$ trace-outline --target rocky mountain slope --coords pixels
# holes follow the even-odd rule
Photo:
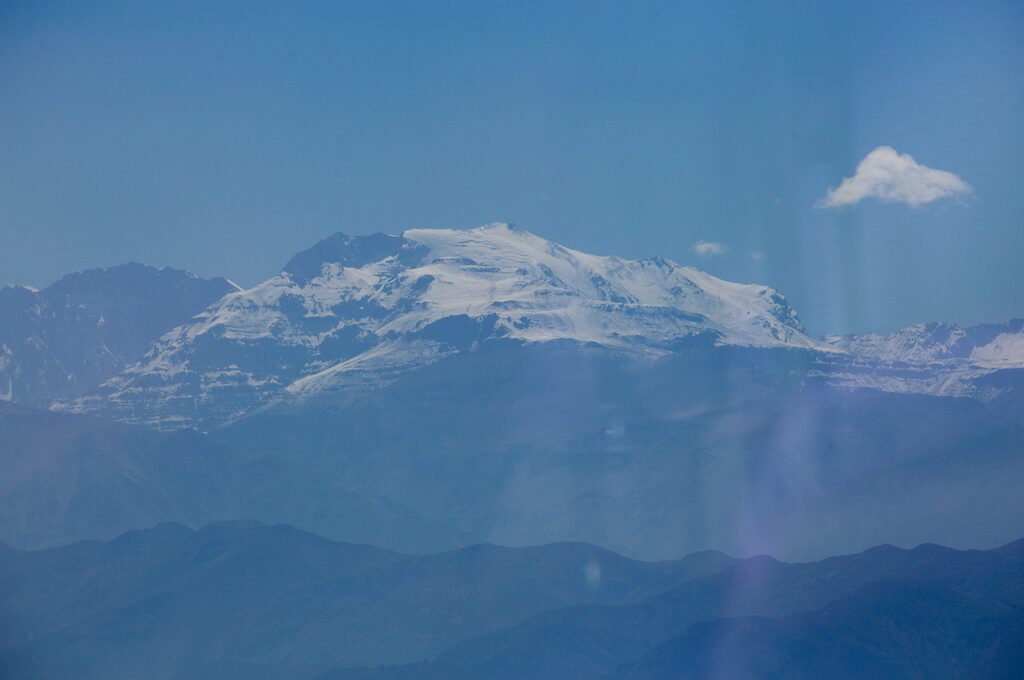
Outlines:
[[[131,263],[108,269],[92,269],[68,275],[42,290],[21,286],[0,287],[0,399],[48,407],[54,400],[70,398],[92,389],[137,361],[162,334],[182,323],[238,287],[223,278],[205,280],[179,270],[156,268]]]

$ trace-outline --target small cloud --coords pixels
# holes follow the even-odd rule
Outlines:
[[[885,202],[901,203],[914,207],[944,198],[965,197],[971,193],[971,186],[952,173],[927,167],[918,163],[908,154],[900,154],[890,146],[881,146],[870,152],[858,165],[854,176],[845,178],[837,188],[829,190],[826,196],[817,203],[818,208],[838,208],[854,205],[867,198],[873,198]]]
[[[701,240],[691,246],[691,250],[700,257],[706,257],[723,255],[727,252],[728,248],[726,244],[718,242],[709,242]]]
[[[754,251],[750,254],[752,259],[758,261],[764,259],[765,253],[761,251]]]

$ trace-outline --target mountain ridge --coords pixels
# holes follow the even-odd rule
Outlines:
[[[106,269],[88,269],[68,274],[43,289],[21,286],[0,287],[0,398],[49,407],[53,401],[74,396],[94,388],[142,357],[148,346],[166,331],[184,322],[238,286],[223,278],[203,279],[188,272],[165,267],[159,268],[131,262]]]
[[[660,258],[636,260],[590,255],[554,244],[517,227],[496,223],[473,229],[409,229],[398,235],[352,236],[338,232],[291,258],[281,273],[249,289],[230,293],[192,320],[161,337],[141,361],[91,395],[61,403],[63,409],[98,413],[161,427],[213,427],[233,420],[266,402],[388,380],[388,375],[414,369],[493,340],[523,343],[565,340],[645,357],[664,356],[679,339],[705,335],[718,344],[763,347],[786,347],[830,353],[836,348],[807,336],[794,310],[776,290],[755,284],[734,284]]]
[[[39,551],[0,550],[0,600],[7,625],[0,627],[0,673],[10,677],[91,678],[276,678],[311,679],[502,678],[628,677],[635,670],[656,678],[728,651],[743,664],[761,660],[766,647],[817,672],[815,627],[833,631],[831,655],[885,648],[892,640],[890,600],[903,620],[927,624],[934,612],[946,614],[927,630],[941,635],[953,613],[956,646],[939,659],[968,664],[984,657],[991,644],[1005,639],[986,620],[1022,622],[1024,540],[985,551],[960,551],[926,544],[910,550],[883,546],[812,563],[784,563],[766,556],[738,559],[711,552],[660,563],[636,562],[588,544],[554,544],[512,549],[481,545],[422,556],[409,556],[369,546],[335,542],[288,526],[234,521],[211,524],[195,530],[170,523],[127,533],[107,542],[89,541]],[[730,622],[740,622],[752,632],[750,648],[729,643]],[[897,641],[909,653],[929,653],[928,636],[907,635]],[[1024,664],[1010,649],[993,667],[1007,672]],[[706,641],[706,654],[677,654],[693,647],[693,640]],[[909,677],[906,671],[883,677]]]
[[[397,234],[350,235],[339,231],[291,257],[278,274],[244,291],[224,280],[216,298],[190,308],[177,325],[145,341],[75,389],[42,389],[42,402],[8,380],[6,398],[69,411],[91,413],[165,429],[215,429],[275,402],[306,399],[330,392],[375,389],[400,375],[479,348],[483,342],[513,347],[536,342],[571,342],[649,361],[703,337],[712,345],[787,349],[815,354],[818,366],[807,374],[843,388],[964,396],[987,402],[1002,399],[1009,390],[985,376],[1024,368],[1024,320],[968,327],[940,322],[913,325],[888,334],[865,333],[812,339],[782,295],[765,285],[731,283],[659,257],[634,260],[583,253],[546,240],[512,224],[494,223],[470,229],[409,229]],[[0,338],[0,380],[18,369],[19,354]],[[40,295],[28,287],[9,287],[0,292],[0,302]],[[89,274],[90,270],[65,277],[61,282]],[[11,316],[0,303],[0,317]]]

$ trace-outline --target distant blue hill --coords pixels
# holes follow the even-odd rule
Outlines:
[[[739,561],[719,553],[703,553],[672,562],[640,563],[582,543],[512,549],[483,545],[425,556],[408,556],[367,546],[337,543],[287,527],[228,521],[193,531],[172,523],[124,535],[108,543],[86,542],[35,552],[0,548],[0,591],[5,623],[0,633],[0,665],[4,677],[95,678],[394,678],[775,677],[820,677],[834,668],[842,677],[855,677],[857,668],[885,678],[919,677],[919,671],[952,671],[973,677],[1014,677],[1022,669],[1019,632],[1024,612],[1024,544],[1019,542],[989,551],[957,551],[930,545],[907,551],[888,546],[812,563],[786,564],[764,556]]]

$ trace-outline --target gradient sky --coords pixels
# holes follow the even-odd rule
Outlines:
[[[276,272],[290,255],[332,232],[396,232],[408,227],[471,226],[502,219],[582,251],[635,257],[662,255],[733,280],[769,283],[787,295],[813,334],[891,329],[923,320],[992,321],[1024,315],[1024,7],[1021,2],[903,3],[539,3],[517,2],[299,3],[221,2],[8,2],[0,4],[0,282],[45,285],[71,270],[133,260],[229,277],[246,286]],[[884,144],[963,179],[974,194],[915,207],[869,199],[838,210],[814,206],[872,150]],[[698,255],[691,247],[700,240],[725,244],[725,253]]]

